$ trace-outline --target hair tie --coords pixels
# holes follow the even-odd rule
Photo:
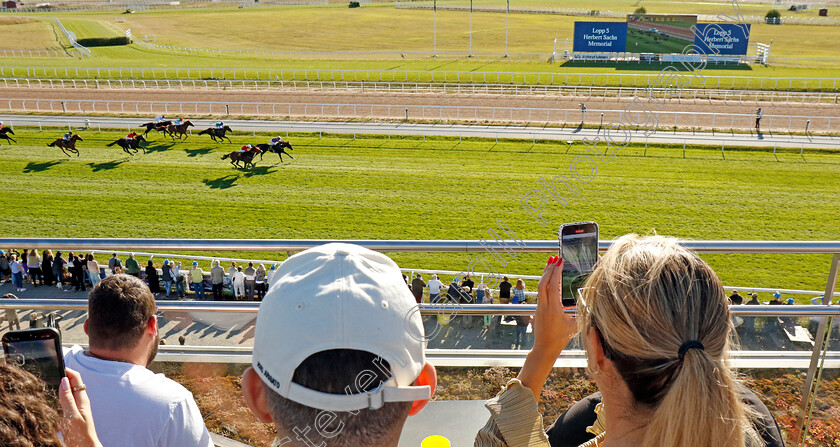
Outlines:
[[[683,361],[686,352],[691,349],[695,349],[705,350],[704,345],[699,341],[695,340],[691,340],[683,343],[680,347],[678,351],[678,355],[679,361]]]

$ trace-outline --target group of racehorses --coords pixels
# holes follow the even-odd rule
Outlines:
[[[106,145],[110,147],[118,144],[126,153],[133,156],[141,149],[145,155],[146,151],[140,143],[149,141],[145,138],[152,129],[169,136],[174,140],[177,135],[179,140],[188,138],[188,129],[195,126],[188,119],[176,124],[171,121],[158,121],[146,123],[140,126],[146,129],[142,135],[133,134],[133,138],[124,137]],[[243,162],[246,169],[254,166],[254,158],[259,155],[261,160],[264,153],[269,152],[277,153],[282,163],[282,154],[292,157],[285,149],[293,150],[291,144],[278,138],[276,142],[253,145],[247,144],[248,150],[235,151],[222,157],[223,160],[229,158],[235,167],[242,168],[239,163]],[[74,133],[69,139],[59,138],[47,145],[51,147],[59,147],[65,155],[70,156],[71,154],[80,155],[76,145],[77,141],[84,141],[82,137]],[[227,132],[233,132],[228,125],[217,127],[211,127],[199,132],[199,135],[209,135],[214,142],[221,143],[225,140],[232,142],[226,135]],[[8,135],[15,135],[12,128],[3,126],[0,130],[0,140],[5,139],[11,143],[18,142]]]

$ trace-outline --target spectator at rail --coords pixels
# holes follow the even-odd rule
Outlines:
[[[510,304],[511,300],[511,293],[512,285],[509,281],[509,279],[507,276],[503,276],[503,281],[499,285],[499,304]]]
[[[177,294],[179,299],[185,298],[186,293],[184,285],[184,277],[181,271],[181,265],[182,265],[180,261],[174,261],[175,264],[171,263],[173,280]]]
[[[581,122],[581,127],[584,125],[585,121],[585,117],[586,111],[587,109],[585,104],[584,103],[580,103],[579,105],[581,110],[582,117]]]
[[[515,334],[513,346],[513,349],[522,349],[526,345],[528,341],[527,336],[527,327],[531,324],[532,320],[532,316],[515,316]],[[524,300],[519,302],[519,304],[527,304]]]
[[[27,290],[23,286],[23,282],[24,268],[22,264],[18,261],[17,254],[13,254],[10,260],[10,269],[17,292],[22,292]]]
[[[746,304],[749,305],[759,305],[762,303],[758,300],[758,296],[757,293],[751,293],[749,294],[751,298]]]
[[[422,302],[422,298],[424,289],[426,287],[426,283],[424,282],[421,274],[417,273],[411,283],[411,287],[412,293],[415,299],[418,304]]]
[[[220,260],[213,260],[210,275],[212,287],[213,297],[214,301],[219,301],[223,299],[223,294],[222,296],[225,280],[225,273],[224,269],[220,265]]]
[[[437,275],[433,274],[430,280],[427,284],[429,289],[430,299],[430,303],[438,303],[440,300],[440,296],[441,290],[445,285],[439,280]]]
[[[89,339],[88,351],[76,345],[65,352],[65,365],[79,372],[87,387],[97,431],[102,443],[107,446],[125,445],[151,447],[214,446],[191,393],[177,383],[147,369],[157,353],[160,338],[154,297],[148,287],[135,277],[120,274],[107,277],[90,292],[88,318],[83,325]]]
[[[494,304],[494,300],[491,291],[487,285],[482,284],[479,290],[483,292],[483,300],[482,304],[490,305]],[[486,331],[493,329],[495,329],[490,326],[495,323],[495,316],[491,315],[483,315],[483,329]]]
[[[526,303],[526,297],[525,293],[526,289],[523,279],[518,279],[516,285],[513,289],[513,296],[512,303],[515,304]]]
[[[244,270],[245,278],[245,300],[252,300],[254,296],[254,291],[256,270],[253,266],[253,262],[249,262],[248,267]]]
[[[242,391],[247,405],[260,421],[273,424],[278,434],[274,445],[292,445],[297,441],[310,446],[350,447],[365,446],[396,447],[406,419],[422,410],[433,394],[436,384],[436,370],[425,360],[423,323],[412,295],[401,279],[397,265],[384,255],[350,244],[328,244],[296,254],[284,262],[278,271],[271,289],[259,309],[255,330],[253,361],[242,377]],[[334,311],[340,305],[342,312]]]
[[[173,283],[173,278],[171,262],[167,259],[165,259],[162,265],[161,270],[161,279],[164,285],[164,295],[167,300],[170,295]]]
[[[773,294],[773,299],[767,304],[772,305],[782,305],[783,303],[781,300],[781,295],[778,291]]]
[[[90,278],[91,286],[95,286],[101,279],[100,274],[100,267],[97,262],[93,253],[89,253],[87,257],[87,264],[88,274]]]
[[[134,257],[134,253],[129,253],[129,257],[126,261],[125,265],[126,269],[126,273],[135,277],[139,278],[141,269],[139,264]]]
[[[41,265],[41,270],[43,279],[43,283],[48,286],[52,286],[54,282],[53,270],[52,265],[53,265],[54,257],[50,249],[43,250],[43,255]]]
[[[111,258],[110,258],[108,263],[109,269],[113,275],[114,274],[116,273],[117,268],[122,268],[122,263],[120,259],[118,258],[116,253],[113,253]]]
[[[204,278],[202,269],[198,265],[198,261],[193,261],[192,266],[189,272],[190,279],[191,285],[195,293],[197,300],[205,300],[204,285]]]
[[[789,298],[785,301],[785,305],[794,305],[795,302],[793,298]]]
[[[52,265],[53,278],[54,278],[59,288],[60,287],[64,287],[66,280],[66,270],[67,260],[62,256],[62,252],[58,251],[55,255]]]
[[[762,109],[759,107],[757,110],[755,120],[755,129],[760,132],[760,122],[762,118]]]
[[[238,267],[232,278],[234,289],[234,296],[236,300],[240,300],[244,299],[245,295],[245,279],[246,277],[242,270],[242,267]]]
[[[235,299],[237,296],[234,290],[233,278],[237,271],[238,271],[236,262],[232,262],[228,270],[228,276],[227,281],[229,286],[231,290],[232,297]]]
[[[731,305],[739,305],[743,304],[743,298],[739,293],[737,290],[733,290],[733,292],[729,297],[729,301]]]
[[[28,254],[27,260],[27,264],[28,272],[30,278],[30,282],[34,287],[38,287],[38,281],[42,286],[44,283],[41,267],[41,258],[35,249],[31,249]]]
[[[84,277],[86,270],[86,264],[83,260],[81,254],[74,255],[71,251],[70,253],[70,257],[72,265],[71,269],[72,281],[76,291],[86,291],[86,282]]]
[[[754,394],[739,384],[725,360],[729,350],[730,330],[728,300],[719,278],[704,261],[671,238],[628,235],[615,240],[588,279],[575,318],[564,313],[561,294],[563,264],[552,256],[540,280],[537,310],[534,319],[535,342],[517,378],[509,382],[501,394],[486,404],[492,415],[475,439],[476,447],[519,445],[553,447],[622,445],[631,446],[706,447],[781,446],[781,434],[769,411]],[[601,393],[586,397],[561,416],[545,434],[536,402],[559,354],[579,332],[587,355],[590,374]]]
[[[276,273],[276,265],[272,264],[269,269],[268,273],[267,274],[266,282],[267,290],[270,285],[275,273]]]
[[[9,331],[13,331],[13,326],[16,327],[16,330],[21,330],[20,322],[18,317],[17,312],[14,308],[7,308],[4,313],[4,317],[5,321],[9,324]],[[12,293],[8,293],[3,296],[4,299],[18,299],[18,297]]]
[[[156,266],[154,264],[152,259],[149,259],[145,271],[149,289],[153,296],[157,296],[160,292],[160,281]]]
[[[465,274],[464,279],[461,284],[462,290],[470,295],[470,302],[476,302],[472,298],[472,293],[475,286],[474,282],[471,278],[469,274]]]
[[[9,265],[9,258],[7,254],[6,254],[4,250],[0,250],[0,285],[5,281],[11,282],[12,277]]]
[[[255,276],[255,288],[258,301],[262,301],[265,295],[266,291],[266,270],[264,264],[259,264]]]
[[[459,277],[454,277],[452,281],[449,285],[447,289],[447,298],[449,303],[460,303],[463,299],[463,295],[459,283]]]

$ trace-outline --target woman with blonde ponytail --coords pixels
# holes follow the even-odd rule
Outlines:
[[[615,240],[587,281],[574,318],[563,313],[560,291],[563,260],[551,257],[539,285],[537,312],[534,318],[535,343],[517,379],[511,380],[500,395],[486,403],[492,417],[476,437],[475,446],[636,447],[758,447],[783,445],[778,428],[765,406],[750,392],[739,384],[725,363],[732,331],[728,301],[719,278],[703,260],[682,246],[672,237],[627,235]],[[563,347],[579,332],[587,355],[589,372],[601,392],[572,406],[545,434],[537,406],[542,387]]]

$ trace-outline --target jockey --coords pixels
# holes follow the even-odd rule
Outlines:
[[[215,129],[221,130],[224,126],[224,122],[220,121],[215,123]]]
[[[62,137],[65,142],[69,142],[71,139],[73,135],[73,134],[72,130],[64,134],[63,137]]]
[[[124,138],[128,141],[134,141],[137,136],[137,133],[135,132],[131,132]]]
[[[156,119],[154,120],[156,124],[161,122],[167,119],[165,115],[161,115],[154,118]]]
[[[269,141],[272,146],[284,141],[280,136],[278,136],[273,138]]]
[[[182,119],[179,117],[175,120],[174,125],[179,126],[182,124]]]
[[[253,147],[251,144],[246,144],[240,148],[239,152],[242,153],[250,151]]]

